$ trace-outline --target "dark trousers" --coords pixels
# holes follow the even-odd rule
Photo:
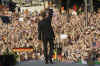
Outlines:
[[[52,60],[53,51],[54,47],[54,41],[50,39],[46,40],[43,40],[44,53],[45,59],[46,60]],[[48,43],[49,41],[50,48],[49,55],[48,52]]]

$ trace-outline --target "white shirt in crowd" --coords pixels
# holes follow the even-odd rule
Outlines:
[[[81,58],[82,64],[87,64],[87,61],[82,59]]]

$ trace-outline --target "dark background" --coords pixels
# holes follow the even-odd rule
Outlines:
[[[84,0],[69,0],[70,2],[69,3],[69,7],[67,3],[68,0],[62,0],[61,5],[62,6],[64,6],[66,11],[67,8],[72,8],[75,3],[77,6],[81,6],[79,5],[84,4]],[[96,0],[93,0],[94,10],[98,9],[99,7],[100,9],[100,1]]]

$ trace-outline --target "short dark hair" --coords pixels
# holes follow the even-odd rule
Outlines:
[[[45,11],[44,13],[43,11],[41,14],[42,17],[45,17],[46,15]]]

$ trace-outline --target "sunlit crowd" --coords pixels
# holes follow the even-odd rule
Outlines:
[[[100,12],[98,9],[98,13],[88,13],[88,19],[86,23],[86,16],[84,12],[81,13],[77,15],[76,12],[74,15],[73,13],[73,9],[69,9],[69,15],[61,14],[58,9],[54,8],[53,9],[54,11],[52,21],[52,25],[55,35],[55,44],[61,44],[62,51],[61,52],[61,58],[59,57],[57,57],[59,61],[64,62],[72,63],[75,62],[75,63],[81,61],[79,60],[84,60],[88,58],[89,54],[93,49],[93,42],[97,42],[100,43]],[[10,23],[7,24],[3,22],[2,18],[0,18],[0,54],[2,54],[8,46],[9,50],[12,50],[14,48],[34,48],[34,51],[32,52],[16,52],[20,55],[24,55],[22,56],[27,59],[29,54],[31,54],[31,58],[39,59],[43,59],[43,57],[42,42],[38,41],[38,30],[37,32],[38,26],[38,22],[39,22],[41,18],[40,17],[41,12],[46,11],[44,10],[39,13],[35,12],[30,14],[31,13],[27,10],[22,13],[20,12],[16,13],[10,13],[10,12],[6,10],[7,11],[0,11],[0,14],[4,15],[9,15]],[[66,39],[62,39],[61,40],[60,35],[63,34],[67,35]],[[100,54],[100,53],[99,49],[95,49],[95,52],[98,54]],[[89,26],[86,26],[87,25]],[[98,58],[97,59],[98,61]]]

